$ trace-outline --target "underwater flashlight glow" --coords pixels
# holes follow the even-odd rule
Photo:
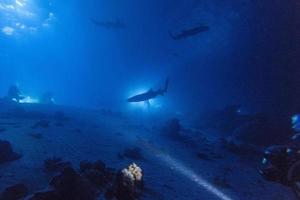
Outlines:
[[[20,100],[19,104],[20,103],[24,103],[23,104],[25,103],[28,104],[32,104],[39,103],[39,100],[31,97],[29,96],[25,97],[24,99]]]
[[[188,168],[178,161],[173,158],[169,155],[165,154],[160,154],[160,158],[174,170],[176,170],[176,171],[190,179],[192,181],[196,183],[196,184],[217,197],[222,200],[231,200],[233,199],[229,197],[221,191],[208,182],[202,177],[194,172],[193,170]]]

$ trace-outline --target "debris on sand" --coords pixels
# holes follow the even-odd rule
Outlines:
[[[64,170],[62,169],[64,169],[71,166],[71,163],[69,162],[64,162],[61,158],[55,157],[51,158],[49,158],[44,161],[44,166],[46,171],[49,172],[60,172]]]
[[[71,167],[68,167],[63,170],[61,174],[53,178],[50,183],[53,189],[49,191],[35,193],[32,198],[29,199],[31,200],[85,200],[95,200],[96,198],[96,191],[91,187],[90,183],[86,180],[78,173]]]
[[[32,129],[41,128],[49,128],[50,124],[50,121],[46,120],[41,120],[36,123],[31,127]]]
[[[50,185],[50,190],[35,193],[29,200],[96,200],[102,192],[110,188],[116,176],[114,170],[106,167],[104,163],[100,161],[93,162],[83,161],[80,164],[80,170],[78,171],[74,170],[69,163],[63,161],[59,158],[52,158],[45,161],[46,169],[48,168],[49,171],[57,171],[62,169],[60,175],[56,176],[51,180]]]
[[[140,195],[144,187],[143,178],[143,173],[141,168],[134,163],[133,163],[126,168],[119,172],[116,179],[112,189],[108,190],[105,195],[107,199],[113,199],[114,197],[118,200],[133,200],[137,199]]]
[[[23,184],[16,184],[18,185],[11,186],[5,189],[0,198],[0,200],[17,200],[22,199],[27,196],[28,192],[28,188]]]
[[[142,153],[142,150],[140,148],[136,147],[132,148],[129,148],[124,150],[123,153],[119,153],[118,156],[121,159],[126,159],[124,158],[135,160],[143,160],[145,159]]]
[[[0,164],[6,162],[13,161],[18,159],[21,158],[21,155],[17,153],[14,152],[10,143],[10,142],[4,140],[0,140]]]

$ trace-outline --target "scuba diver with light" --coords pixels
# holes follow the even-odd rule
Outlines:
[[[20,90],[17,84],[13,85],[12,84],[9,88],[7,95],[7,99],[10,101],[14,101],[15,102],[20,103],[21,100],[25,98],[21,91]]]
[[[300,124],[300,115],[298,114],[292,117],[292,128],[294,129],[295,133],[290,140],[288,144],[282,145],[274,145],[269,147],[265,149],[263,159],[260,167],[259,172],[266,180],[277,182],[291,187],[300,199],[300,128],[299,130]]]

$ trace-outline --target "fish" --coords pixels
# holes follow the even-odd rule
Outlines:
[[[186,39],[186,38],[194,36],[199,34],[205,32],[209,31],[209,26],[203,25],[199,26],[193,28],[182,30],[180,33],[176,34],[171,33],[171,32],[169,33],[171,38],[175,40],[177,40]]]

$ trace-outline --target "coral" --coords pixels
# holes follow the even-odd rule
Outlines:
[[[2,163],[16,160],[20,158],[22,156],[19,154],[14,152],[11,145],[8,141],[0,140],[0,163]]]
[[[74,200],[94,200],[96,196],[96,192],[93,188],[88,181],[79,174],[71,167],[66,167],[59,176],[54,177],[50,183],[50,184],[55,190],[60,198],[60,199],[65,200],[71,199]]]
[[[54,172],[61,171],[65,168],[69,167],[72,165],[68,162],[63,162],[61,158],[53,157],[54,158],[49,158],[44,161],[44,166],[46,171],[50,172]]]
[[[54,177],[50,182],[50,186],[52,186],[52,190],[47,190],[49,191],[35,193],[30,200],[95,200],[101,191],[103,191],[109,185],[110,187],[115,175],[112,169],[106,167],[104,163],[100,161],[92,162],[82,161],[80,164],[80,168],[79,172],[75,171],[68,162],[64,162],[59,158],[54,158],[56,157],[45,160],[45,166],[48,171],[57,171],[61,170],[60,175]]]
[[[135,182],[141,182],[143,177],[142,170],[141,168],[134,163],[130,165],[129,165],[128,169],[127,167],[128,172],[132,174],[134,178]]]
[[[114,170],[110,168],[107,168],[105,164],[101,161],[91,162],[84,161],[80,163],[80,171],[81,175],[87,179],[88,181],[99,189],[103,188],[104,187],[110,183],[113,179],[115,175]]]
[[[116,199],[121,200],[134,200],[138,198],[139,194],[143,188],[143,173],[141,168],[134,163],[133,163],[126,168],[120,171],[118,174],[114,185],[113,188],[106,193],[106,198],[110,199],[114,196]]]

